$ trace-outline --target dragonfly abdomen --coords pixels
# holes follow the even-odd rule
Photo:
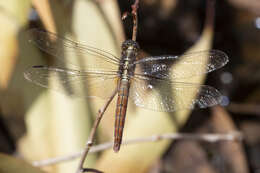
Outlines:
[[[118,92],[118,96],[116,109],[115,122],[114,141],[114,146],[113,148],[115,152],[118,152],[122,141],[123,131],[125,120],[126,113],[128,100],[129,90],[130,84],[128,80],[126,79],[121,79],[119,86]]]

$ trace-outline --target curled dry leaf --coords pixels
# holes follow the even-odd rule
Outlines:
[[[250,11],[258,15],[260,14],[260,2],[257,0],[250,0],[246,1],[242,0],[229,0],[229,2],[233,4],[235,6],[239,8],[245,9]]]
[[[17,37],[19,29],[26,23],[27,14],[28,14],[29,5],[29,1],[23,1],[25,2],[17,1],[6,1],[8,2],[1,1],[0,4],[0,25],[2,26],[6,26],[1,28],[0,39],[0,89],[5,89],[8,87],[9,81],[12,76],[16,63],[18,54],[18,44]]]
[[[46,30],[56,33],[56,29],[54,19],[50,6],[50,1],[48,0],[36,1],[38,0],[33,0],[32,3],[40,17],[46,29]]]
[[[226,164],[228,169],[229,169],[228,172],[241,173],[247,173],[249,172],[247,162],[245,157],[245,153],[242,146],[239,142],[236,141],[232,142],[233,141],[225,143],[220,143],[219,146],[219,153],[225,162],[224,164]],[[228,133],[233,131],[237,131],[234,123],[231,118],[230,120],[230,115],[225,110],[225,109],[219,106],[217,106],[213,108],[212,109],[213,114],[211,122],[213,131],[217,133]]]
[[[7,16],[9,15],[7,14],[2,11],[0,13],[0,23],[2,26],[6,26],[7,27],[3,27],[0,33],[0,84],[0,89],[5,89],[8,87],[9,81],[12,75],[12,73],[15,67],[17,58],[18,48],[17,38],[16,38],[18,30],[18,25],[14,19]]]
[[[0,89],[5,89],[8,87],[9,81],[14,70],[16,64],[18,52],[18,46],[17,37],[19,29],[27,22],[27,17],[29,6],[29,1],[26,1],[22,2],[18,0],[14,1],[6,1],[8,2],[1,1],[0,4],[0,25],[2,26],[6,26],[1,28],[0,39]]]

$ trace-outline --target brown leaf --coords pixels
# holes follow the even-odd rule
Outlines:
[[[240,173],[245,173],[249,172],[245,155],[243,148],[239,142],[235,141],[233,142],[224,142],[219,144],[219,148],[220,154],[228,166],[229,172]],[[225,109],[219,106],[215,106],[217,107],[212,108],[213,114],[211,122],[211,129],[216,133],[226,133],[237,130],[230,116],[225,110]]]

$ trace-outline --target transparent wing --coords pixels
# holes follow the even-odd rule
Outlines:
[[[94,69],[111,70],[117,70],[119,62],[119,59],[115,56],[108,52],[90,46],[84,45],[74,41],[64,38],[58,36],[57,34],[42,30],[36,29],[32,29],[27,32],[33,37],[33,38],[29,41],[43,51],[50,54],[59,59],[59,61],[64,61],[64,55],[66,55],[66,57],[75,57],[75,55],[79,56],[86,56],[88,62],[90,62],[91,66],[85,67],[86,70]],[[75,66],[79,66],[74,63],[72,59],[66,60],[66,61]]]
[[[66,69],[52,67],[42,66],[34,66],[25,71],[24,74],[25,78],[30,81],[38,85],[43,87],[52,89],[59,92],[65,93],[66,95],[80,97],[97,97],[101,98],[106,99],[110,97],[117,86],[117,79],[118,75],[115,71],[105,72],[86,71],[82,71]],[[54,80],[56,82],[50,82]]]
[[[166,81],[168,80],[153,79],[145,77],[134,77],[131,81],[130,97],[134,102],[138,106],[156,111],[171,112],[184,109],[203,108],[213,106],[221,102],[222,97],[219,91],[214,88],[209,86],[196,84],[176,82]]]
[[[205,51],[202,51],[184,54],[180,56],[170,56],[172,55],[158,56],[146,57],[133,63],[137,66],[135,68],[140,70],[136,73],[140,75],[153,76],[157,78],[161,78],[171,80],[175,80],[199,75],[211,72],[224,66],[228,61],[228,56],[224,52],[217,50],[209,50]],[[180,64],[182,69],[172,68],[173,63]]]

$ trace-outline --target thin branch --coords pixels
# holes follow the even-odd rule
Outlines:
[[[82,155],[79,166],[78,165],[77,173],[86,172],[95,172],[100,173],[100,171],[94,169],[84,168],[83,169],[84,162],[87,156],[89,151],[93,144],[96,131],[99,124],[102,118],[102,117],[106,110],[109,105],[113,99],[117,92],[116,88],[115,90],[111,96],[107,101],[103,108],[100,109],[96,118],[93,126],[91,130],[90,135],[84,149],[82,153]]]
[[[138,17],[137,13],[138,15],[137,11],[139,7],[139,0],[135,0],[135,3],[131,6],[132,8],[133,22],[133,29],[132,40],[135,41],[136,41],[137,34],[138,24]]]
[[[130,12],[132,13],[126,12],[122,15],[122,20],[125,20],[128,16],[132,16],[133,20],[133,27],[132,40],[135,41],[136,41],[138,26],[138,11],[137,13],[139,6],[139,0],[135,0],[135,2],[132,6],[131,4],[132,11]]]
[[[160,135],[155,135],[148,137],[139,138],[127,140],[122,142],[122,145],[134,144],[148,142],[158,142],[156,141],[171,139],[178,140],[182,139],[187,140],[192,140],[203,141],[211,143],[222,141],[240,141],[243,139],[243,135],[239,132],[235,131],[230,133],[222,134],[199,134],[179,133],[171,133]],[[36,161],[32,163],[34,164],[32,165],[40,167],[59,163],[60,162],[70,161],[79,157],[83,154],[83,150],[82,152],[73,153],[73,154],[65,156],[58,157],[40,161]],[[112,148],[113,144],[113,142],[109,142],[98,145],[92,147],[89,152],[92,153]]]
[[[215,11],[215,2],[216,4],[215,0],[207,0],[206,3],[206,14],[205,25],[208,27],[212,27],[213,29],[214,25]]]

